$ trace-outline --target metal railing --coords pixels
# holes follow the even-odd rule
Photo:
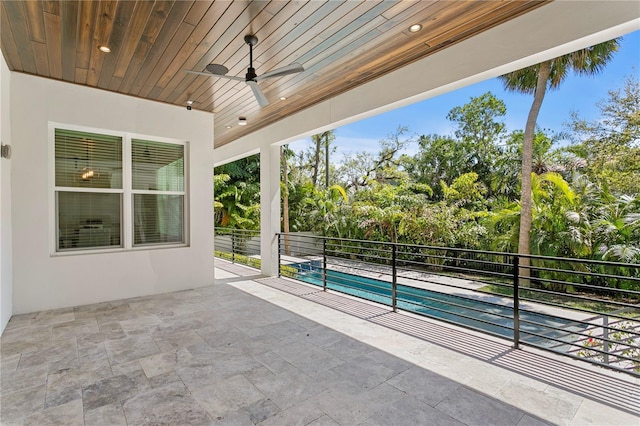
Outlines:
[[[234,263],[240,263],[256,268],[260,268],[260,231],[239,229],[223,228],[215,227],[214,242],[215,256],[228,260]]]
[[[528,256],[507,253],[333,238],[295,234],[278,234],[280,273],[304,282],[387,305],[394,311],[398,309],[434,318],[511,340],[516,348],[522,344],[546,350],[640,376],[640,265],[554,257]]]

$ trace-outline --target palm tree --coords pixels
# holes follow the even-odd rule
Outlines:
[[[342,237],[341,232],[346,219],[340,210],[348,200],[346,192],[340,185],[335,184],[324,190],[315,188],[313,193],[302,201],[307,207],[312,225],[314,231],[321,232],[323,236],[329,236],[333,231],[337,237]]]
[[[609,203],[605,204],[597,210],[594,224],[597,234],[597,253],[605,260],[633,263],[640,261],[640,196],[634,197],[626,195],[615,198],[608,193]]]
[[[530,255],[530,236],[532,217],[532,204],[531,183],[533,148],[533,141],[535,133],[537,118],[547,89],[557,89],[571,71],[584,75],[594,75],[600,72],[618,49],[619,45],[618,39],[614,39],[553,59],[499,77],[507,90],[535,95],[526,123],[523,143],[522,162],[521,207],[518,248],[518,253],[522,255]],[[520,259],[520,266],[519,274],[526,279],[521,281],[523,286],[529,286],[530,260],[527,256]]]
[[[280,153],[282,172],[282,183],[281,187],[282,191],[282,211],[283,227],[285,247],[285,255],[291,255],[289,236],[290,229],[289,224],[289,201],[288,174],[287,151],[290,151],[286,145],[280,145]]]

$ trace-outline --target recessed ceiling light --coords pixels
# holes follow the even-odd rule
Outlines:
[[[111,49],[109,47],[105,46],[99,46],[99,50],[105,53],[110,53],[111,51]]]
[[[227,124],[226,129],[230,129],[233,127],[229,125],[228,126]]]
[[[420,31],[422,29],[422,25],[420,24],[414,24],[409,27],[409,31],[412,33],[414,33]]]
[[[283,96],[282,97],[281,95],[280,100],[286,100],[287,98]]]
[[[239,125],[243,126],[247,124],[247,119],[244,117],[239,117],[238,121],[238,125]]]

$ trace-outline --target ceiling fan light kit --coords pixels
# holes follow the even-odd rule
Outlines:
[[[249,47],[249,55],[250,63],[244,78],[235,76],[228,76],[229,69],[225,66],[220,64],[208,64],[205,68],[207,72],[203,72],[192,70],[186,70],[186,72],[197,75],[212,76],[238,81],[244,81],[251,89],[260,107],[265,107],[270,103],[258,85],[259,81],[268,78],[278,77],[290,74],[298,73],[304,71],[304,67],[296,62],[289,65],[272,70],[260,76],[257,75],[253,64],[253,48],[258,42],[258,38],[254,35],[245,35],[244,40]]]

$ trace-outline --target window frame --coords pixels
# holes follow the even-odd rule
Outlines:
[[[48,127],[49,142],[48,147],[48,178],[50,245],[50,255],[55,256],[60,256],[93,254],[186,247],[190,247],[190,178],[189,145],[188,141],[128,132],[124,132],[53,122],[49,122]],[[120,137],[122,141],[122,189],[104,188],[88,188],[60,187],[56,186],[55,173],[55,129],[85,132]],[[121,245],[116,247],[58,249],[59,236],[58,217],[58,196],[59,192],[105,193],[121,193],[120,217],[121,221],[120,226]],[[183,146],[184,164],[183,191],[156,191],[134,190],[132,186],[132,139],[138,139]],[[183,195],[183,241],[176,243],[150,243],[134,245],[134,211],[133,200],[134,194],[148,194],[152,192],[158,195]]]

